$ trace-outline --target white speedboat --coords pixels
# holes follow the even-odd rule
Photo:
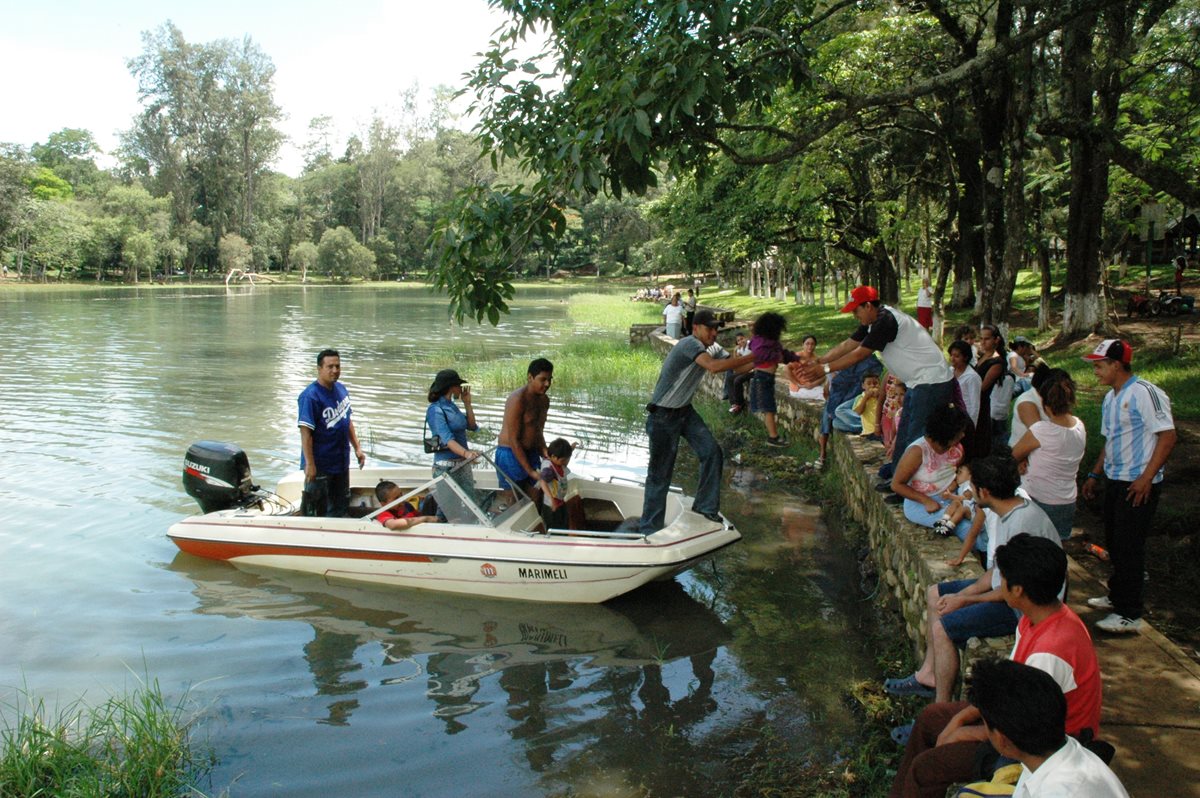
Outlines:
[[[643,493],[641,485],[571,477],[566,498],[573,509],[574,528],[547,527],[537,506],[524,495],[499,491],[494,468],[487,456],[459,468],[472,470],[473,484],[454,472],[431,479],[428,467],[375,467],[351,471],[351,514],[345,518],[310,517],[299,514],[304,475],[299,471],[285,476],[272,494],[253,486],[245,452],[226,443],[198,442],[185,455],[184,485],[205,512],[172,524],[167,534],[185,553],[233,563],[320,574],[329,579],[345,579],[528,601],[599,603],[648,583],[671,578],[740,539],[740,533],[726,520],[713,521],[691,510],[691,498],[674,491],[667,495],[666,527],[646,537],[636,532],[636,518],[641,514]],[[375,486],[384,479],[402,488],[401,501],[433,498],[447,522],[421,524],[408,530],[390,531],[374,518],[384,509],[375,498]]]

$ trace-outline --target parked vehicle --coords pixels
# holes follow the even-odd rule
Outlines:
[[[1186,304],[1183,296],[1166,291],[1161,290],[1154,302],[1157,306],[1160,313],[1173,316],[1182,313],[1187,313],[1191,312],[1190,307]]]
[[[1161,308],[1157,301],[1146,295],[1136,293],[1130,296],[1127,308],[1127,314],[1130,319],[1134,319],[1135,315],[1140,317],[1151,316],[1157,316],[1161,313]]]

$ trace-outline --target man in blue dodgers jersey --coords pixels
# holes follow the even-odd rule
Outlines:
[[[819,384],[828,374],[846,369],[875,353],[881,357],[887,369],[904,383],[907,389],[892,461],[880,469],[880,478],[890,479],[895,466],[908,444],[924,435],[926,422],[935,407],[958,401],[959,394],[954,374],[937,344],[916,320],[893,307],[882,305],[876,288],[858,285],[851,293],[851,300],[841,309],[841,313],[853,313],[860,326],[850,337],[821,356],[802,364],[801,372],[808,384]]]
[[[351,416],[351,405],[347,389],[340,382],[340,356],[337,350],[325,349],[317,355],[317,379],[298,396],[298,423],[301,439],[301,467],[305,474],[304,496],[302,502],[302,515],[343,517],[347,514],[349,499],[349,455],[352,446],[360,468],[365,464],[365,455],[359,443]]]
[[[664,527],[667,497],[681,437],[686,439],[700,461],[699,485],[693,503],[694,511],[713,521],[719,521],[720,482],[723,460],[720,446],[691,403],[705,372],[720,373],[752,362],[754,355],[720,358],[709,353],[709,348],[715,343],[719,325],[712,311],[703,308],[695,314],[691,335],[685,337],[674,346],[665,359],[648,410],[646,429],[649,442],[649,459],[639,531],[647,536]]]
[[[1102,478],[1107,478],[1102,515],[1113,572],[1108,584],[1109,595],[1093,597],[1086,602],[1094,608],[1112,611],[1096,625],[1100,630],[1117,633],[1136,633],[1142,626],[1145,556],[1145,542],[1158,502],[1164,466],[1177,440],[1169,399],[1161,389],[1131,373],[1132,349],[1124,340],[1110,339],[1102,341],[1085,359],[1091,363],[1098,382],[1111,388],[1103,399],[1101,429],[1106,441],[1081,490],[1086,499],[1092,499]]]

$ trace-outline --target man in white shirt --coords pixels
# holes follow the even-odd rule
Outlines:
[[[1157,506],[1164,466],[1177,440],[1168,396],[1158,387],[1134,375],[1131,369],[1132,349],[1126,341],[1111,339],[1101,342],[1092,353],[1083,358],[1091,362],[1098,382],[1111,388],[1103,399],[1101,429],[1106,442],[1082,487],[1084,498],[1091,500],[1102,477],[1107,480],[1104,497],[1103,521],[1113,572],[1108,584],[1109,594],[1088,599],[1089,606],[1112,611],[1096,627],[1106,632],[1132,633],[1142,629],[1145,557],[1145,541]]]
[[[1009,660],[983,660],[975,665],[968,690],[968,700],[980,713],[990,742],[1000,755],[1021,762],[1022,772],[1013,794],[1025,798],[1128,798],[1128,794],[1116,776],[1098,756],[1065,732],[1067,701],[1062,689],[1048,673],[1040,669]]]
[[[879,476],[890,481],[896,464],[910,443],[924,435],[927,420],[934,408],[955,402],[958,396],[957,382],[939,347],[916,320],[895,308],[883,305],[874,286],[858,286],[851,293],[851,300],[841,309],[841,313],[852,313],[860,326],[849,338],[828,351],[825,355],[803,362],[797,371],[805,386],[819,385],[830,373],[844,370],[877,352],[889,371],[905,383],[907,390],[893,458],[880,469]]]

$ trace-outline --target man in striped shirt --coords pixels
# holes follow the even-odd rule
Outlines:
[[[1106,441],[1081,490],[1086,499],[1094,498],[1099,480],[1107,478],[1103,509],[1106,542],[1113,566],[1108,595],[1090,598],[1087,603],[1094,608],[1109,610],[1111,614],[1096,624],[1101,631],[1132,634],[1142,627],[1145,556],[1145,542],[1158,502],[1164,466],[1177,440],[1168,396],[1161,389],[1131,373],[1132,349],[1124,340],[1107,339],[1083,359],[1090,361],[1098,382],[1111,388],[1103,400],[1101,429]]]

